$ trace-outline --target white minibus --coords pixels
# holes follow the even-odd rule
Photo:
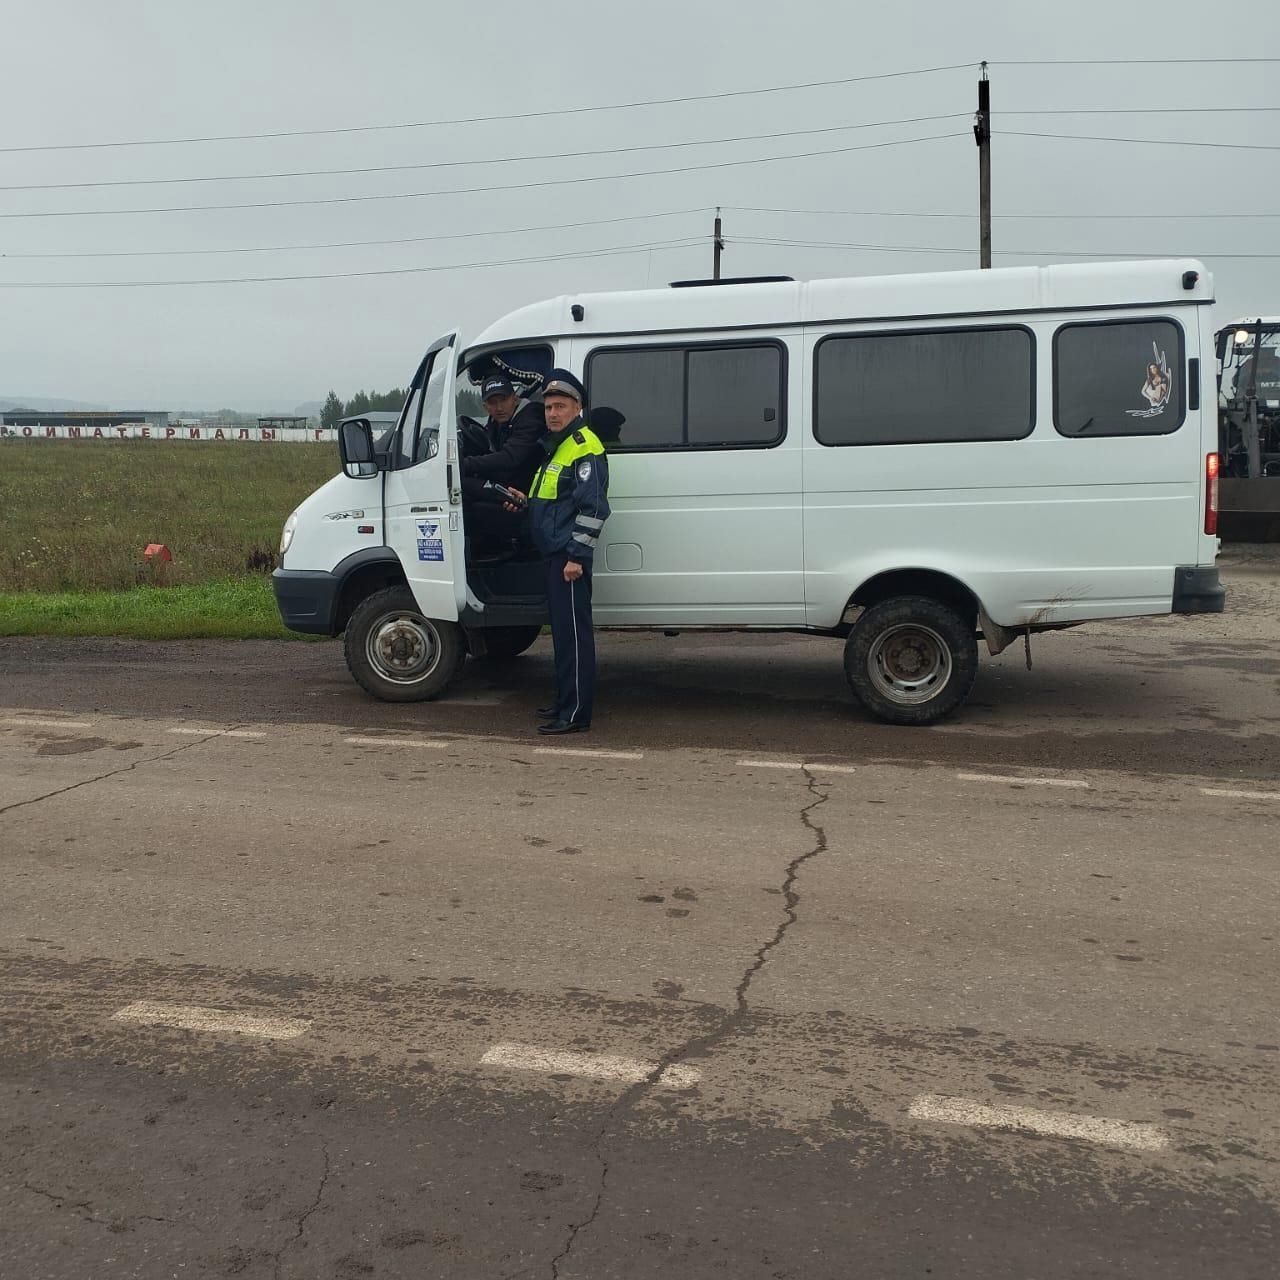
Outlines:
[[[612,510],[595,557],[594,608],[597,626],[626,629],[796,631],[841,639],[851,689],[873,715],[896,724],[927,725],[960,706],[974,683],[980,637],[993,654],[1024,635],[1099,619],[1222,611],[1225,597],[1216,568],[1217,439],[1211,278],[1198,261],[1178,260],[798,281],[784,278],[691,282],[667,289],[563,296],[512,311],[468,343],[451,331],[427,348],[395,428],[378,441],[367,419],[347,420],[340,431],[342,470],[288,516],[273,584],[284,623],[297,631],[344,636],[350,672],[372,696],[396,702],[439,697],[467,658],[512,657],[532,645],[546,619],[536,552],[517,538],[499,554],[471,555],[458,464],[474,443],[474,424],[457,411],[486,373],[500,369],[530,397],[553,365],[574,370],[588,389],[587,419],[608,446]]]

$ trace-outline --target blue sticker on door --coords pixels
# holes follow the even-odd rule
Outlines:
[[[443,539],[440,535],[440,521],[417,521],[417,536],[418,557],[419,561],[444,561]]]

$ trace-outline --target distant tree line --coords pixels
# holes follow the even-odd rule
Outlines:
[[[338,426],[343,419],[375,411],[401,411],[408,393],[402,389],[394,388],[384,393],[359,391],[349,401],[343,402],[332,389],[329,393],[321,411],[320,425],[326,428]],[[462,385],[456,392],[457,411],[482,420],[486,415],[479,392]]]
[[[407,396],[404,389],[394,388],[384,393],[359,391],[349,400],[345,402],[338,397],[335,391],[330,390],[321,411],[321,427],[337,427],[343,419],[375,411],[400,411]]]

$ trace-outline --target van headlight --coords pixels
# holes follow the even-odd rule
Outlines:
[[[279,546],[280,555],[284,556],[290,548],[297,525],[297,512],[295,511],[287,519],[283,528]]]

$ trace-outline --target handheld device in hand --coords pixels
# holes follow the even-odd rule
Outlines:
[[[490,488],[497,493],[506,501],[522,511],[528,507],[528,500],[525,496],[514,491],[503,485],[493,482],[487,482],[486,487]]]

